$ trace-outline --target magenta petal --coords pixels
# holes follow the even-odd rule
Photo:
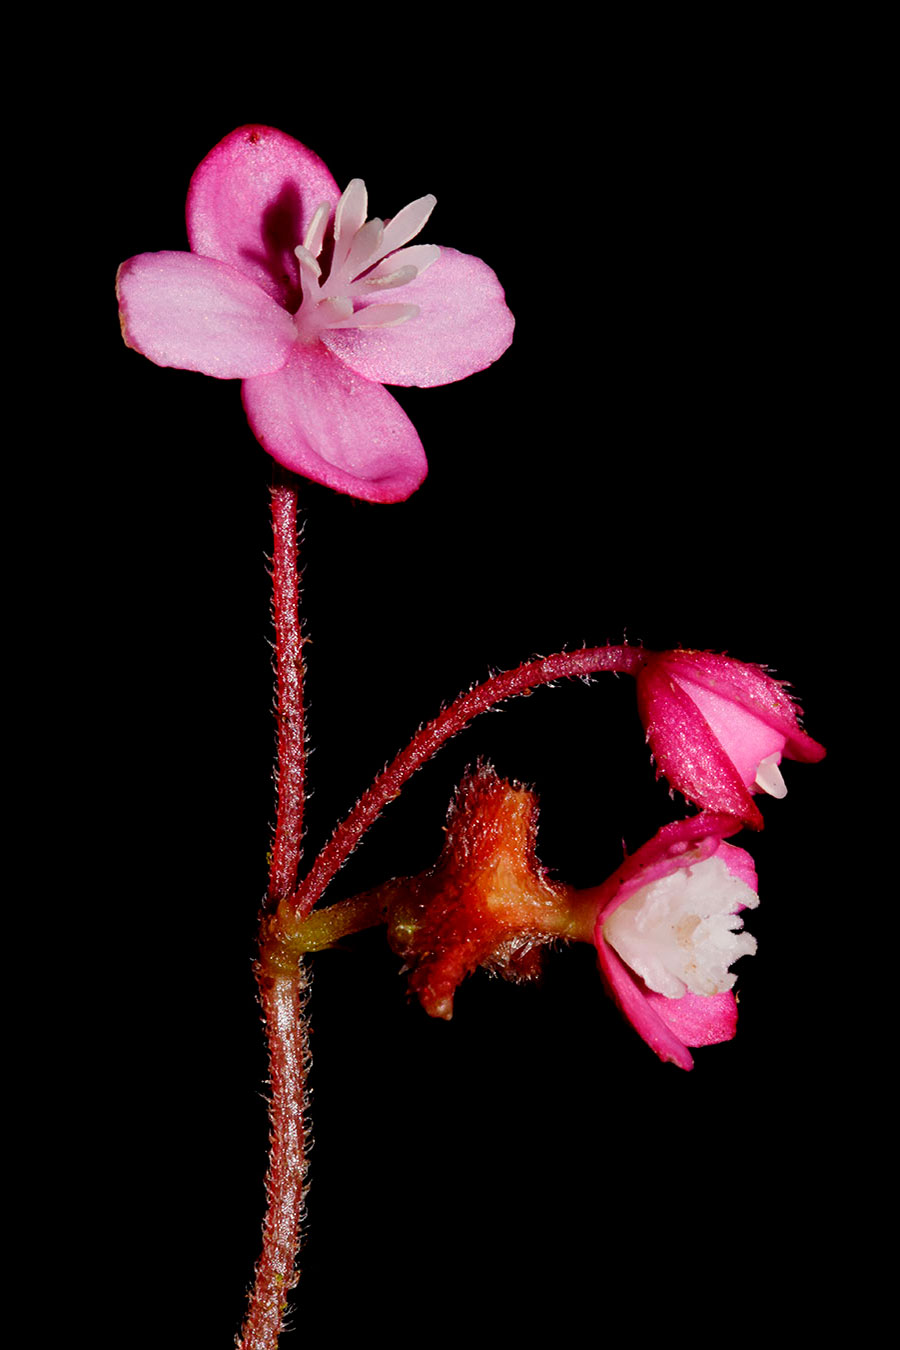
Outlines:
[[[341,194],[334,179],[318,156],[291,137],[271,127],[250,125],[230,133],[206,156],[193,174],[187,200],[188,234],[192,251],[228,263],[237,268],[286,308],[294,312],[300,301],[298,269],[293,250],[302,243],[317,206],[323,202],[336,204]]]
[[[743,884],[755,892],[758,890],[758,880],[754,860],[745,850],[722,841],[716,851],[716,855],[726,866],[730,874]]]
[[[120,268],[116,284],[124,341],[157,364],[198,371],[220,378],[245,378],[276,371],[284,364],[297,337],[292,317],[246,277],[225,264],[184,252],[162,252],[139,255],[126,261]]]
[[[371,330],[339,330],[323,333],[323,341],[346,364],[369,380],[400,386],[434,387],[459,380],[492,364],[512,342],[514,319],[505,302],[504,292],[494,272],[479,259],[442,246],[440,258],[413,281],[391,293],[392,300],[419,306],[418,316],[396,327]],[[370,303],[379,303],[384,299],[375,292]]]
[[[297,343],[287,364],[278,372],[244,382],[243,402],[254,434],[271,456],[295,472],[346,494],[369,501],[392,502],[404,500],[422,483],[428,469],[425,454],[414,427],[392,396],[379,385],[361,378],[318,343],[308,345]]]
[[[733,1038],[736,1034],[738,1013],[736,998],[731,991],[705,996],[686,992],[681,998],[671,999],[648,989],[643,995],[650,1007],[684,1046],[697,1047],[722,1043]]]
[[[671,1062],[686,1070],[694,1068],[693,1059],[686,1046],[668,1021],[663,1019],[648,1000],[648,994],[642,982],[638,982],[598,930],[597,938],[598,964],[605,983],[623,1014],[642,1038],[663,1061]],[[663,1000],[663,1002],[676,1002],[679,1000]]]
[[[684,865],[692,865],[719,853],[730,873],[756,890],[756,874],[752,858],[743,850],[724,843],[724,837],[739,832],[741,822],[731,816],[705,813],[663,826],[653,838],[631,855],[627,856],[622,864],[597,890],[597,922],[595,938],[600,935],[603,922],[638,890],[670,875]]]

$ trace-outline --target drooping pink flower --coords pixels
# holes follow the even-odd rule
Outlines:
[[[734,815],[753,828],[762,828],[763,818],[751,795],[761,791],[781,798],[787,792],[779,768],[782,757],[813,763],[824,758],[825,748],[801,730],[798,720],[799,709],[780,683],[759,667],[709,652],[678,650],[659,654],[649,653],[637,676],[638,705],[659,774],[690,801],[708,810]]]
[[[600,972],[615,1001],[638,1033],[660,1058],[690,1070],[694,1063],[688,1047],[708,1046],[732,1039],[737,1027],[737,1005],[732,989],[736,978],[728,967],[741,956],[755,953],[756,941],[743,931],[739,910],[757,905],[755,865],[747,852],[724,842],[724,837],[738,831],[740,823],[730,817],[708,813],[666,826],[625,862],[596,892],[598,905],[594,934]]]
[[[143,253],[121,265],[117,283],[124,340],[157,364],[195,370],[224,379],[243,379],[243,404],[255,437],[276,460],[299,474],[356,497],[379,502],[403,501],[420,485],[427,471],[424,450],[410,421],[383,384],[435,386],[461,379],[493,363],[511,342],[513,320],[494,272],[477,258],[433,245],[408,245],[426,223],[436,200],[429,195],[411,203],[386,223],[367,219],[367,194],[362,180],[354,179],[342,195],[325,165],[313,152],[277,129],[250,125],[232,132],[210,152],[194,173],[186,203],[190,252]]]

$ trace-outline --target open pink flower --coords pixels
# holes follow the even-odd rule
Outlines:
[[[782,685],[758,667],[715,653],[678,650],[659,654],[649,653],[637,676],[638,705],[659,774],[688,799],[706,809],[734,815],[753,828],[762,828],[763,819],[751,796],[759,790],[781,798],[787,792],[779,768],[782,757],[813,763],[823,759],[826,749],[802,731],[798,721],[799,710]]]
[[[367,196],[363,182],[355,178],[343,194],[316,154],[277,129],[250,125],[232,132],[210,152],[193,175],[186,203],[190,252],[162,252],[135,256],[120,267],[117,285],[124,340],[157,364],[195,370],[224,379],[242,378],[244,407],[256,438],[275,459],[299,474],[356,497],[379,502],[403,501],[420,485],[428,469],[414,426],[382,384],[436,386],[463,378],[494,362],[511,342],[513,320],[494,272],[477,258],[433,245],[405,246],[421,231],[436,201],[430,195],[412,203],[387,222],[367,219]]]
[[[755,864],[747,853],[722,841],[740,827],[735,819],[708,813],[664,827],[597,889],[598,907],[594,935],[600,970],[609,991],[637,1032],[661,1059],[690,1070],[694,1063],[688,1047],[711,1045],[732,1039],[736,1031],[737,1007],[732,990],[736,977],[728,968],[740,956],[755,953],[756,941],[743,931],[739,910],[757,905]]]

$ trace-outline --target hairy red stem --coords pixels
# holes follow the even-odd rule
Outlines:
[[[309,977],[302,963],[295,961],[288,968],[270,969],[261,937],[261,958],[255,970],[268,1044],[270,1067],[270,1154],[266,1180],[267,1208],[263,1229],[263,1243],[240,1345],[241,1350],[276,1350],[288,1292],[298,1279],[296,1264],[304,1206],[304,1185],[306,1173],[306,1082],[309,1064],[308,1031],[304,1006]],[[297,562],[297,494],[287,475],[281,475],[271,490],[273,533],[272,581],[277,695],[277,814],[266,899],[266,912],[291,893],[296,881],[301,848],[304,802],[304,760],[303,669]]]
[[[306,1089],[309,1061],[307,1024],[304,1011],[308,975],[301,961],[292,972],[270,973],[261,963],[258,982],[270,1057],[270,1152],[266,1185],[268,1205],[265,1221],[263,1248],[257,1267],[250,1305],[239,1350],[276,1350],[289,1291],[297,1282],[296,1258],[299,1249],[304,1206],[307,1140]]]
[[[375,780],[334,833],[287,904],[294,922],[305,918],[364,834],[387,804],[396,797],[407,780],[448,740],[461,730],[476,716],[503,700],[559,678],[583,677],[603,670],[634,674],[644,661],[643,649],[623,645],[581,649],[526,663],[511,671],[495,676],[472,689],[422,728],[408,745]],[[272,936],[275,940],[277,921],[273,923]]]
[[[299,616],[299,585],[297,563],[297,497],[295,489],[286,483],[277,483],[271,490],[273,529],[273,612],[275,631],[278,737],[277,759],[278,773],[278,806],[267,897],[271,905],[290,893],[295,887],[301,848],[304,802],[305,736],[304,730],[302,637]]]

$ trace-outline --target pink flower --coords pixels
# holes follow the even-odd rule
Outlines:
[[[594,933],[600,971],[611,994],[636,1031],[661,1059],[690,1070],[694,1063],[688,1048],[716,1044],[731,1039],[736,1032],[737,1006],[732,990],[736,978],[727,968],[741,956],[755,953],[756,941],[743,931],[738,911],[758,904],[754,863],[747,853],[722,841],[740,827],[736,819],[707,813],[666,827],[633,855],[596,891],[599,903]]]
[[[428,469],[414,426],[382,384],[434,386],[464,378],[495,361],[511,342],[513,322],[496,275],[477,258],[431,244],[405,247],[426,223],[436,200],[429,195],[411,203],[386,223],[367,219],[367,197],[363,181],[354,179],[343,194],[316,154],[279,130],[249,125],[232,132],[211,151],[193,175],[186,203],[190,252],[143,253],[121,265],[117,284],[124,341],[156,363],[243,381],[243,403],[253,432],[269,454],[295,472],[353,496],[382,503],[403,500],[420,485]]]
[[[751,796],[760,790],[778,798],[787,792],[779,768],[782,757],[813,763],[824,757],[826,749],[803,732],[798,721],[799,710],[781,684],[758,667],[713,653],[678,650],[660,654],[649,654],[637,677],[638,705],[658,772],[688,799],[702,808],[735,816],[753,828],[762,828],[763,819]]]

